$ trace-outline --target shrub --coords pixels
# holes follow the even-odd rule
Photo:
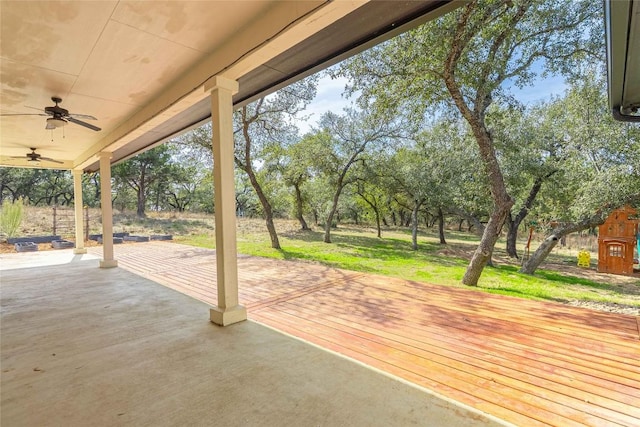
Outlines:
[[[16,201],[12,202],[6,199],[3,201],[0,213],[0,230],[8,237],[14,237],[16,234],[22,222],[24,211],[22,197]]]

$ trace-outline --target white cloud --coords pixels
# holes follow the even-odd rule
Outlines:
[[[311,130],[311,126],[315,125],[322,115],[328,111],[332,111],[337,113],[341,113],[344,107],[349,106],[356,98],[347,99],[342,96],[347,83],[347,78],[341,78],[333,79],[329,76],[325,76],[319,80],[317,93],[316,97],[300,115],[309,117],[305,120],[300,120],[297,124],[300,129],[301,135]]]

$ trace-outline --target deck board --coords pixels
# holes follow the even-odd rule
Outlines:
[[[639,317],[601,312],[547,302],[525,300],[466,289],[440,286],[335,269],[315,264],[239,256],[238,263],[241,303],[247,307],[249,318],[407,380],[517,425],[592,426],[640,426],[640,322]],[[116,245],[116,257],[121,267],[210,304],[216,303],[216,278],[215,251],[164,242]],[[89,248],[99,254],[101,248]]]
[[[339,315],[330,317],[323,314],[322,323],[331,323],[334,328],[350,331],[373,340],[378,337],[397,344],[402,347],[409,346],[419,351],[427,351],[454,360],[458,359],[473,364],[478,368],[492,372],[500,373],[505,372],[509,375],[516,376],[516,371],[522,371],[522,361],[526,360],[527,371],[521,373],[530,379],[536,376],[550,388],[558,388],[568,391],[565,387],[569,386],[574,390],[582,389],[590,395],[598,393],[603,397],[617,399],[628,404],[635,404],[634,392],[640,384],[636,382],[631,385],[623,385],[619,383],[623,377],[612,375],[606,378],[596,370],[586,373],[572,370],[570,364],[564,367],[540,362],[534,359],[525,359],[517,354],[497,350],[475,343],[466,343],[455,337],[440,335],[417,334],[415,328],[408,324],[404,328],[372,327],[345,320],[345,316]],[[292,304],[286,304],[280,309],[285,313],[302,317],[314,316],[318,312]],[[549,375],[555,375],[553,384],[545,378]],[[253,316],[259,317],[265,312],[261,311]],[[636,415],[640,416],[640,411],[636,410]],[[597,377],[592,375],[598,373]]]

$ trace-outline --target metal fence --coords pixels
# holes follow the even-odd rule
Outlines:
[[[74,209],[68,208],[62,208],[57,206],[53,206],[53,235],[75,235],[75,213]],[[84,231],[85,236],[84,237],[87,241],[89,237],[89,209],[85,206],[83,209]]]

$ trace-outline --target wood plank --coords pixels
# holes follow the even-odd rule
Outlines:
[[[558,382],[558,375],[554,375],[554,382],[545,378],[549,373],[528,361],[526,366],[498,354],[494,355],[479,351],[469,351],[455,345],[443,345],[439,342],[423,342],[396,335],[393,330],[389,332],[378,329],[368,328],[360,324],[347,321],[340,322],[335,316],[314,317],[314,320],[335,329],[395,348],[418,356],[466,371],[470,374],[477,375],[491,381],[509,385],[522,391],[529,392],[597,416],[616,421],[631,426],[640,416],[640,409],[632,406],[640,399],[640,394],[630,396],[615,389],[616,384],[607,383],[599,386],[581,383],[578,379]],[[309,318],[309,310],[290,304],[280,306],[271,312],[282,312],[305,319]]]
[[[403,378],[518,425],[640,425],[640,322],[638,317],[603,313],[554,303],[524,300],[462,288],[447,287],[334,269],[320,265],[242,256],[238,261],[241,302],[248,307],[250,318]],[[215,252],[167,242],[149,242],[152,244],[116,246],[116,257],[122,267],[211,304],[215,301]]]
[[[551,377],[563,387],[567,386],[590,393],[598,393],[605,398],[617,398],[621,402],[635,405],[640,397],[640,377],[635,381],[629,380],[630,385],[624,385],[624,377],[610,375],[606,376],[594,369],[586,373],[575,371],[570,363],[560,366],[538,361],[535,355],[527,358],[512,352],[506,352],[484,344],[488,339],[481,335],[475,340],[466,336],[462,339],[458,336],[436,332],[429,329],[422,329],[409,323],[402,323],[391,325],[377,325],[373,326],[361,321],[355,316],[336,310],[324,310],[294,301],[277,306],[273,311],[282,311],[304,318],[321,319],[325,322],[334,323],[362,331],[368,334],[375,334],[388,339],[420,349],[436,352],[441,351],[454,353],[447,356],[454,359],[460,356],[467,356],[482,361],[516,370],[526,368],[525,375],[536,374],[544,381]],[[640,408],[636,412],[640,418]],[[490,371],[491,365],[484,368]]]
[[[275,315],[266,310],[260,313],[260,319],[271,319],[287,328],[304,332],[311,342],[315,342],[312,337],[317,337],[335,344],[334,350],[346,355],[348,349],[348,355],[359,361],[362,354],[375,358],[384,371],[388,366],[393,366],[395,371],[407,370],[422,378],[421,382],[427,377],[438,384],[437,389],[441,389],[443,385],[461,392],[470,392],[477,397],[496,406],[500,406],[507,410],[541,422],[545,422],[550,419],[558,420],[561,425],[572,426],[589,425],[585,421],[603,422],[585,414],[574,413],[567,408],[563,416],[544,408],[552,402],[529,395],[499,384],[494,384],[481,378],[468,375],[464,376],[452,368],[417,357],[406,354],[396,349],[390,348],[363,340],[351,334],[338,334],[326,326],[315,323],[312,328],[307,323],[296,317],[290,317],[282,313]],[[501,418],[512,423],[511,415],[501,414]],[[581,416],[582,422],[575,421],[566,415],[577,417]],[[557,412],[562,412],[562,408],[557,408]],[[496,389],[504,391],[499,394]],[[529,425],[530,421],[521,425]]]
[[[436,299],[439,303],[458,311],[468,313],[483,314],[505,320],[516,318],[520,323],[533,324],[540,328],[564,332],[568,330],[572,332],[588,338],[595,334],[602,336],[605,340],[612,335],[630,339],[635,347],[635,316],[613,314],[604,316],[599,313],[584,309],[571,311],[571,317],[561,316],[562,305],[549,307],[555,310],[545,310],[542,315],[553,322],[541,322],[540,315],[532,315],[536,306],[533,301],[517,299],[500,295],[493,295],[488,299],[488,294],[473,290],[468,291],[452,288],[451,292],[446,292],[435,287],[415,282],[408,282],[413,286],[410,292],[402,290],[407,282],[395,280],[385,280],[375,277],[363,281],[356,279],[355,282],[369,289],[379,289],[378,295],[385,295],[406,300],[429,302]],[[539,305],[537,312],[541,313]]]
[[[548,424],[505,408],[503,405],[497,405],[464,391],[452,388],[445,384],[393,365],[372,356],[348,349],[340,344],[336,344],[330,340],[326,340],[314,333],[308,333],[298,325],[292,325],[283,321],[279,318],[274,318],[267,322],[259,321],[261,323],[320,346],[324,348],[362,362],[366,364],[429,389],[437,393],[470,405],[480,410],[494,415],[503,420],[512,422],[516,425],[529,426],[547,426]]]
[[[481,308],[475,313],[470,310],[440,304],[437,300],[421,305],[417,303],[419,299],[379,292],[368,286],[349,283],[340,288],[331,289],[326,292],[337,298],[351,302],[363,307],[365,312],[376,312],[380,310],[374,306],[375,302],[386,311],[385,315],[391,315],[392,310],[400,311],[400,306],[403,314],[423,319],[423,322],[434,322],[446,325],[462,325],[473,322],[476,327],[504,333],[516,332],[526,336],[533,335],[541,335],[544,330],[544,336],[567,348],[573,348],[575,334],[571,331],[564,333],[556,331],[552,328],[538,327],[526,322],[522,323],[513,318],[511,322],[502,318],[498,315],[485,316]],[[638,342],[624,339],[616,340],[612,338],[604,342],[597,337],[589,337],[579,336],[585,343],[580,349],[572,351],[582,351],[596,353],[600,356],[611,358],[624,363],[635,359],[638,352]]]

